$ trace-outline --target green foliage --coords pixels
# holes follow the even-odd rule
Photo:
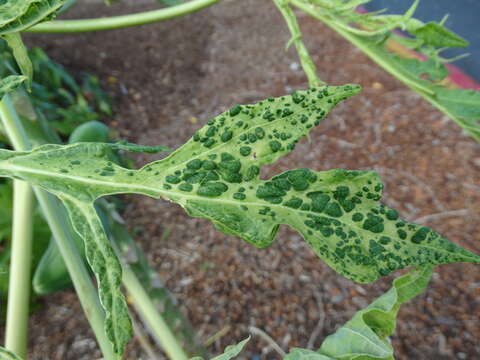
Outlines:
[[[11,238],[13,202],[13,189],[11,180],[4,182],[0,182],[0,271],[0,302],[6,302],[8,291],[8,284],[9,280],[8,271],[8,267],[10,260]],[[51,234],[48,225],[43,218],[39,208],[36,208],[33,215],[33,224],[34,232],[33,237],[34,241],[32,255],[33,253],[32,266],[33,269],[37,268],[39,260],[47,247]],[[1,307],[0,312],[0,320],[4,319],[6,307]]]
[[[0,80],[0,99],[6,94],[16,89],[17,87],[28,79],[26,76],[22,76],[10,75],[12,76],[5,77]]]
[[[17,1],[3,1],[0,5],[0,35],[19,32],[24,30],[34,25],[39,22],[51,19],[61,7],[65,4],[67,0],[21,0]]]
[[[32,62],[35,75],[32,85],[32,90],[28,95],[33,106],[26,103],[17,110],[21,116],[30,119],[44,118],[57,131],[66,136],[80,125],[89,121],[97,121],[106,116],[112,114],[110,100],[101,87],[98,79],[94,76],[87,74],[81,74],[77,80],[72,76],[60,65],[53,61],[39,48],[29,50],[28,55]],[[6,78],[19,73],[16,63],[10,51],[4,45],[0,47],[0,78]],[[20,76],[17,81],[26,79]],[[13,88],[5,90],[10,92]],[[10,81],[15,80],[13,77]]]
[[[31,90],[31,84],[33,76],[33,66],[31,61],[28,55],[28,51],[22,41],[20,33],[13,33],[9,34],[3,35],[3,38],[11,49],[16,62],[22,74],[27,77],[26,86],[27,84],[27,89]]]
[[[250,336],[242,341],[235,345],[230,345],[225,348],[224,353],[217,356],[211,359],[212,360],[229,360],[237,356],[243,349],[250,339]],[[199,357],[195,357],[190,359],[191,360],[203,360],[203,358]]]
[[[392,289],[377,299],[366,308],[356,313],[354,317],[332,335],[328,336],[322,344],[318,352],[334,359],[351,360],[373,360],[380,359],[393,360],[393,349],[388,339],[394,332],[396,325],[396,317],[401,305],[422,293],[429,283],[433,269],[430,265],[415,270],[394,280]]]
[[[22,360],[22,359],[12,352],[2,347],[0,347],[0,360]]]
[[[299,348],[292,348],[288,354],[282,359],[285,360],[335,360],[334,358],[328,357],[317,352],[311,350]]]
[[[340,101],[358,92],[360,87],[353,85],[326,87],[297,92],[290,96],[268,99],[254,105],[236,105],[226,112],[212,119],[185,144],[165,159],[151,163],[138,170],[125,169],[108,160],[108,149],[119,149],[134,151],[158,151],[163,148],[138,147],[132,144],[110,144],[84,143],[66,146],[46,145],[29,152],[14,152],[0,149],[0,176],[17,177],[44,188],[59,197],[66,206],[75,229],[85,241],[88,260],[99,282],[101,301],[107,312],[107,331],[117,353],[121,353],[130,333],[128,316],[124,299],[120,292],[121,268],[111,247],[93,205],[94,200],[102,196],[120,193],[136,193],[165,198],[183,206],[191,216],[207,218],[221,231],[238,236],[258,247],[264,247],[273,243],[279,224],[288,224],[299,231],[320,257],[341,274],[356,281],[369,282],[394,270],[413,265],[440,264],[461,261],[480,263],[480,257],[456,246],[427,228],[402,222],[395,211],[378,204],[382,185],[376,174],[366,171],[333,170],[324,172],[316,172],[306,169],[291,170],[267,181],[259,179],[260,166],[274,161],[294,148],[296,142],[305,135]]]
[[[443,50],[453,47],[459,48],[468,46],[468,42],[444,26],[443,21],[439,23],[431,22],[426,24],[412,17],[419,1],[415,0],[409,10],[404,15],[392,15],[375,12],[364,14],[355,11],[358,6],[371,0],[281,0],[288,4],[292,4],[326,24],[343,36],[386,70],[422,96],[450,117],[473,137],[480,142],[480,108],[479,93],[472,90],[466,90],[448,89],[437,81],[447,77],[448,71],[443,64],[454,60],[444,58],[440,55]],[[425,56],[427,60],[423,61],[412,59],[403,59],[391,53],[387,47],[387,41],[392,37],[404,46]],[[391,32],[396,29],[409,33],[411,37],[407,38],[396,36]],[[467,105],[468,111],[463,111],[462,94],[468,94]],[[312,68],[304,68],[307,74],[312,73]]]

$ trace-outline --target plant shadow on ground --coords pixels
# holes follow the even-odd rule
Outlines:
[[[100,33],[69,35],[27,35],[28,44],[42,46],[50,57],[73,71],[87,71],[99,76],[114,98],[116,115],[109,121],[127,140],[147,145],[160,144],[175,148],[181,145],[210,117],[237,103],[247,103],[305,88],[307,84],[293,49],[285,53],[284,47],[289,35],[285,24],[270,1],[226,1],[188,17],[152,25]],[[317,170],[336,168],[378,170],[386,185],[383,202],[398,209],[403,218],[424,223],[467,249],[480,252],[480,236],[476,230],[480,215],[480,185],[478,181],[480,145],[466,135],[452,122],[379,68],[333,32],[306,16],[299,16],[306,42],[319,68],[320,78],[334,85],[355,82],[365,87],[363,93],[339,105],[311,135],[311,141],[302,141],[293,152],[268,168],[263,176],[270,176],[290,168],[307,167]],[[316,257],[297,233],[283,228],[274,246],[261,250],[216,231],[208,221],[190,218],[176,205],[140,196],[129,196],[126,217],[130,228],[140,230],[139,241],[204,340],[228,325],[232,330],[208,348],[214,353],[246,337],[249,325],[260,328],[274,338],[282,348],[320,344],[323,339],[389,286],[391,277],[370,285],[357,285],[338,276]],[[472,265],[456,264],[438,267],[429,290],[402,308],[393,342],[398,359],[474,359],[480,352],[480,305],[478,301],[480,274]],[[31,359],[90,359],[100,356],[75,295],[68,291],[46,298],[44,307],[31,317],[30,338]],[[129,3],[108,8],[87,2],[74,9],[71,16],[87,17],[130,12]],[[258,355],[265,359],[279,359],[278,355],[258,335],[245,349],[243,359]],[[131,359],[141,355],[139,344],[132,340],[127,353]],[[168,228],[174,229],[168,239],[161,242],[162,233]],[[137,158],[139,164],[152,159],[142,155]]]

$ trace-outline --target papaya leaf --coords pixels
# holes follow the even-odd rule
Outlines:
[[[317,352],[311,350],[298,348],[292,348],[288,354],[282,359],[285,360],[334,360],[336,359],[320,354]]]
[[[2,347],[0,347],[0,360],[22,360],[21,358],[12,352]]]
[[[163,197],[179,204],[192,216],[210,219],[220,231],[238,236],[258,247],[265,247],[273,243],[279,224],[287,224],[299,231],[317,254],[338,272],[355,281],[370,282],[397,269],[425,264],[440,264],[462,261],[478,263],[480,257],[458,247],[427,228],[401,221],[396,211],[378,203],[383,186],[378,176],[371,171],[350,171],[337,169],[321,172],[304,169],[291,170],[267,180],[259,179],[260,166],[274,161],[294,148],[295,143],[309,131],[340,100],[358,91],[357,87],[349,85],[341,87],[327,87],[300,92],[279,98],[266,100],[254,105],[237,106],[209,121],[205,127],[195,133],[192,139],[165,159],[148,164],[139,170],[129,170],[112,163],[106,158],[107,150],[121,145],[113,144],[83,143],[69,146],[47,145],[25,153],[0,150],[0,176],[16,176],[44,187],[60,197],[64,195],[86,201],[106,195],[120,193],[140,193],[156,197]]]
[[[356,313],[353,318],[333,334],[327,337],[317,352],[335,359],[350,360],[376,360],[380,359],[393,360],[393,349],[387,338],[394,332],[396,325],[396,317],[401,305],[422,293],[430,281],[433,270],[433,266],[425,266],[416,269],[394,280],[392,289],[374,301],[366,308]]]
[[[106,311],[105,328],[107,336],[113,344],[113,349],[116,354],[122,354],[125,346],[132,336],[132,325],[128,314],[127,307],[124,296],[119,290],[122,279],[122,270],[114,251],[108,240],[101,222],[94,207],[92,198],[86,198],[84,202],[75,197],[71,197],[64,194],[60,198],[66,207],[75,230],[81,235],[85,243],[87,259],[98,280],[100,301]]]
[[[33,66],[28,54],[27,48],[25,46],[22,40],[20,33],[14,33],[10,34],[2,35],[8,45],[12,50],[15,59],[19,67],[22,74],[27,77],[27,88],[30,92],[31,88],[31,84],[33,76]]]
[[[10,92],[14,90],[20,85],[29,79],[25,76],[10,75],[0,80],[0,99],[5,95]]]
[[[217,356],[211,359],[212,360],[229,360],[237,356],[243,349],[250,339],[250,336],[247,338],[235,345],[230,345],[225,348],[224,353]],[[201,357],[194,357],[189,360],[203,360],[203,358]]]
[[[34,25],[39,22],[51,19],[61,7],[65,4],[67,0],[20,0],[16,1],[4,1],[0,6],[0,35],[11,33],[20,32]]]

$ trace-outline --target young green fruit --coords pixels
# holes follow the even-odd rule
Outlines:
[[[96,121],[89,121],[77,127],[71,134],[68,142],[71,144],[81,142],[109,142],[110,136],[109,137],[110,129],[106,125],[100,122]]]

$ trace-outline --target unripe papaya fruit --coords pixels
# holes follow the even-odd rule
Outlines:
[[[100,122],[96,121],[89,121],[77,127],[71,134],[69,138],[69,144],[81,142],[109,142],[109,135],[110,131],[108,127],[104,124]]]

